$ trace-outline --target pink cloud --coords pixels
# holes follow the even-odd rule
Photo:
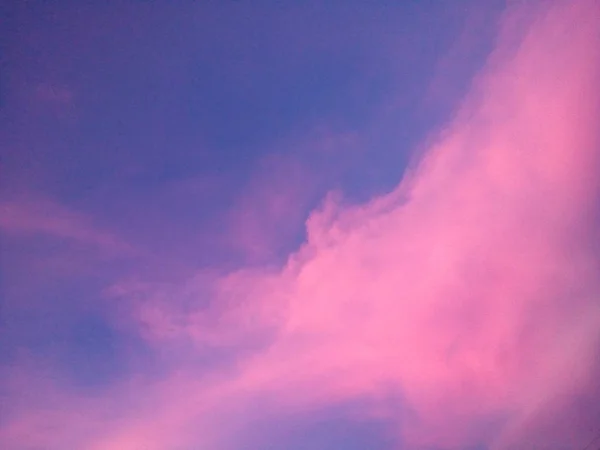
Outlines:
[[[294,136],[293,143],[288,139],[274,145],[275,150],[260,161],[257,168],[238,196],[227,216],[226,221],[229,225],[223,238],[229,246],[241,252],[250,263],[262,262],[274,259],[288,244],[301,236],[306,218],[331,179],[336,179],[344,170],[346,164],[338,160],[350,160],[356,157],[357,146],[356,137],[349,133],[335,133],[321,126],[315,132],[301,138]],[[286,148],[286,153],[281,152],[281,147]]]
[[[434,447],[453,449],[484,443],[492,449],[573,448],[584,445],[592,435],[586,420],[572,420],[574,397],[591,395],[598,369],[594,361],[600,341],[600,317],[595,207],[598,199],[599,135],[600,9],[591,1],[543,3],[546,9],[515,9],[507,15],[495,50],[453,120],[421,154],[395,191],[362,205],[347,205],[333,195],[307,221],[307,240],[281,268],[251,268],[224,275],[202,273],[182,285],[157,287],[151,282],[116,286],[110,291],[133,310],[122,326],[135,326],[156,348],[179,349],[171,374],[164,380],[138,383],[134,391],[151,397],[112,421],[78,448],[134,450],[184,447],[225,449],[247,415],[257,416],[269,409],[293,413],[354,398],[372,398],[377,405],[363,413],[396,420],[400,448],[419,449]],[[193,362],[199,353],[216,348],[238,355],[230,366],[212,370]],[[267,222],[288,215],[285,201],[267,196]],[[401,415],[386,409],[384,399],[391,393],[401,396],[408,412]],[[250,413],[243,407],[259,399],[264,409]],[[12,438],[30,433],[26,426]],[[53,222],[45,228],[65,230]],[[259,235],[258,246],[269,245]],[[551,426],[553,433],[540,433]]]
[[[316,402],[335,401],[336,397],[368,395],[379,386],[397,385],[419,420],[403,427],[402,436],[415,445],[447,445],[451,448],[483,440],[473,423],[497,415],[508,415],[507,423],[522,423],[540,412],[551,398],[584,382],[600,326],[599,310],[593,299],[597,292],[595,253],[589,250],[589,209],[596,199],[596,146],[594,80],[598,74],[597,41],[597,10],[589,4],[588,9],[562,5],[546,14],[508,19],[502,42],[454,120],[395,191],[366,205],[345,208],[332,201],[308,220],[308,241],[279,274],[241,273],[217,281],[216,303],[227,302],[217,316],[187,315],[181,328],[197,336],[239,334],[240,341],[248,338],[247,332],[264,330],[274,335],[270,350],[251,361],[241,377],[255,389],[271,391],[281,382],[281,396],[305,403],[312,392]],[[524,36],[517,47],[511,40],[516,35]],[[500,440],[508,439],[498,430]]]

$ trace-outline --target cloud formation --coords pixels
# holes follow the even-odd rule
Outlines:
[[[399,186],[390,193],[359,205],[346,204],[341,196],[330,195],[306,222],[307,239],[282,267],[253,267],[226,274],[201,273],[184,283],[158,285],[147,281],[117,283],[106,293],[120,310],[119,325],[137,330],[165,358],[166,374],[158,381],[144,374],[144,368],[110,393],[115,399],[129,391],[127,408],[114,401],[82,405],[64,386],[63,411],[45,413],[58,422],[75,409],[82,409],[91,431],[69,442],[64,434],[45,435],[44,448],[63,448],[66,441],[80,449],[235,449],[244,448],[244,427],[269,414],[291,415],[356,399],[369,401],[361,413],[363,419],[382,418],[389,422],[399,449],[459,449],[482,445],[489,449],[576,448],[585,444],[594,433],[590,426],[600,409],[588,405],[575,424],[576,399],[598,392],[600,320],[596,206],[598,201],[600,87],[600,7],[592,0],[577,2],[558,1],[511,9],[506,16],[494,51],[449,125],[424,145]],[[31,405],[2,427],[1,436],[11,449],[32,438]],[[284,213],[288,205],[279,201],[270,209]],[[119,412],[107,418],[106,410]]]
[[[131,253],[132,249],[125,243],[120,241],[115,237],[104,231],[96,229],[84,215],[74,212],[47,198],[20,195],[13,198],[1,199],[0,204],[0,230],[7,234],[21,237],[26,236],[44,235],[79,243],[96,249],[101,252],[121,254]]]

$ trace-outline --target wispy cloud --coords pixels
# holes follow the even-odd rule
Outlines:
[[[0,202],[0,229],[5,233],[16,236],[44,235],[52,238],[65,240],[90,246],[102,252],[115,253],[129,253],[133,251],[129,245],[107,231],[100,230],[92,224],[90,219],[79,213],[72,211],[53,200],[35,195],[22,195],[14,198],[4,199]]]

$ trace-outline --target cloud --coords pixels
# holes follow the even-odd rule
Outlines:
[[[71,210],[48,198],[33,195],[27,195],[14,198],[4,199],[0,203],[0,230],[10,236],[23,236],[44,235],[56,239],[61,239],[82,244],[110,254],[127,253],[133,252],[127,243],[122,242],[116,237],[105,231],[98,229],[91,224],[89,219],[78,213]]]
[[[355,160],[357,143],[351,133],[335,133],[322,127],[315,133],[277,143],[274,147],[282,147],[286,149],[286,154],[273,152],[259,161],[258,166],[229,211],[228,218],[229,226],[225,232],[223,239],[240,252],[250,262],[262,262],[276,259],[281,253],[297,246],[303,232],[304,220],[317,203],[318,199],[334,180],[339,179],[347,165],[344,161],[340,163],[341,152],[346,160]]]
[[[595,393],[600,317],[595,206],[600,192],[597,174],[600,143],[596,123],[599,116],[600,40],[600,9],[593,1],[555,2],[508,11],[495,49],[451,123],[423,147],[407,175],[393,192],[361,205],[349,205],[333,194],[307,219],[307,241],[280,267],[254,267],[227,274],[201,273],[184,284],[118,283],[109,292],[129,314],[121,319],[122,326],[135,327],[152,345],[169,353],[167,375],[161,380],[136,379],[133,389],[140,396],[135,405],[112,420],[98,433],[77,443],[79,449],[245,448],[243,425],[271,412],[300,413],[355,399],[370,399],[363,412],[365,420],[381,416],[395,424],[399,449],[458,448],[480,445],[495,449],[578,448],[592,437],[585,421],[569,421],[575,396]],[[400,412],[385,400],[400,397]],[[540,427],[554,425],[554,433],[540,433]],[[60,448],[59,437],[45,447]],[[219,354],[219,365],[209,358]],[[12,442],[27,434],[25,428]]]

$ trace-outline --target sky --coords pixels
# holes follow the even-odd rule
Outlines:
[[[0,5],[0,448],[11,450],[581,450],[600,433],[600,48],[600,5],[596,0],[314,1],[83,2],[27,0]]]

